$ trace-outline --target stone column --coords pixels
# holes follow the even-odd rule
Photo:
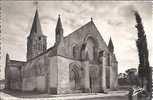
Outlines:
[[[115,76],[115,81],[114,88],[117,89],[118,87],[118,62],[116,60],[114,63],[115,72],[114,70]]]
[[[113,91],[114,87],[114,81],[115,83],[114,78],[115,78],[114,73],[114,65],[113,61],[112,54],[109,55],[110,59],[110,64],[109,68],[110,72],[110,89],[112,89]]]
[[[110,73],[110,86],[112,90],[113,88],[113,90],[117,88],[118,79],[118,75],[117,62],[115,58],[115,56],[113,53],[111,56],[111,60]]]
[[[84,61],[82,64],[83,67],[84,65],[84,87],[83,92],[87,92],[86,93],[90,92],[90,85],[89,80],[90,82],[89,77],[89,65],[88,67],[89,63],[88,61]]]
[[[10,68],[9,70],[9,65],[10,59],[9,54],[6,54],[6,58],[5,67],[5,78],[6,82],[5,85],[5,89],[10,89],[10,77],[9,72]]]
[[[106,88],[106,58],[107,60],[106,55],[104,51],[101,61],[102,59],[102,65],[101,63],[102,71],[102,75],[101,73],[102,77],[102,83],[101,81],[102,85],[102,90],[105,90]]]

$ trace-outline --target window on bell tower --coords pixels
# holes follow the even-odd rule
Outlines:
[[[41,40],[41,37],[38,37],[39,40]]]

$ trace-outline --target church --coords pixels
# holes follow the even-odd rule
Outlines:
[[[33,91],[43,93],[57,94],[74,93],[101,93],[107,90],[113,90],[117,89],[118,85],[117,79],[118,71],[118,63],[116,57],[114,53],[114,47],[111,38],[107,46],[101,35],[97,29],[92,19],[87,23],[70,34],[64,37],[64,30],[61,19],[60,14],[58,17],[57,23],[55,31],[55,42],[53,46],[47,49],[47,37],[42,33],[41,26],[39,18],[38,10],[36,10],[31,29],[29,36],[27,38],[27,59],[25,62],[21,61],[13,60],[10,58],[9,54],[6,54],[6,60],[5,75],[6,83],[5,88],[9,90],[29,91]]]

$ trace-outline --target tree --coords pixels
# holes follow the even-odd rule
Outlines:
[[[129,84],[128,77],[126,73],[119,73],[118,76],[118,84],[121,86],[128,86]]]
[[[151,73],[150,75],[151,71],[149,65],[148,55],[147,42],[145,32],[143,27],[141,18],[138,12],[136,10],[135,12],[135,16],[137,25],[136,26],[138,33],[138,38],[136,42],[136,44],[138,51],[139,60],[138,73],[139,77],[141,80],[141,87],[146,87],[146,90],[149,92],[151,92],[151,86],[150,88],[151,84]]]
[[[131,86],[135,85],[138,86],[139,86],[139,82],[140,84],[137,72],[137,69],[133,68],[130,69],[126,70],[127,76],[128,76],[128,80]]]

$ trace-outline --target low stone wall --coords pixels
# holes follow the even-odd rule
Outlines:
[[[148,100],[146,96],[141,96],[135,95],[137,96],[133,96],[133,100]],[[150,100],[151,100],[151,99],[150,98]]]
[[[36,77],[36,91],[43,92],[45,91],[46,87],[46,80],[45,76],[40,76]]]
[[[22,91],[34,91],[36,88],[36,78],[34,77],[30,77],[28,78],[24,78],[23,80]]]
[[[16,90],[21,90],[21,82],[19,81],[11,81],[10,84],[11,89]]]

